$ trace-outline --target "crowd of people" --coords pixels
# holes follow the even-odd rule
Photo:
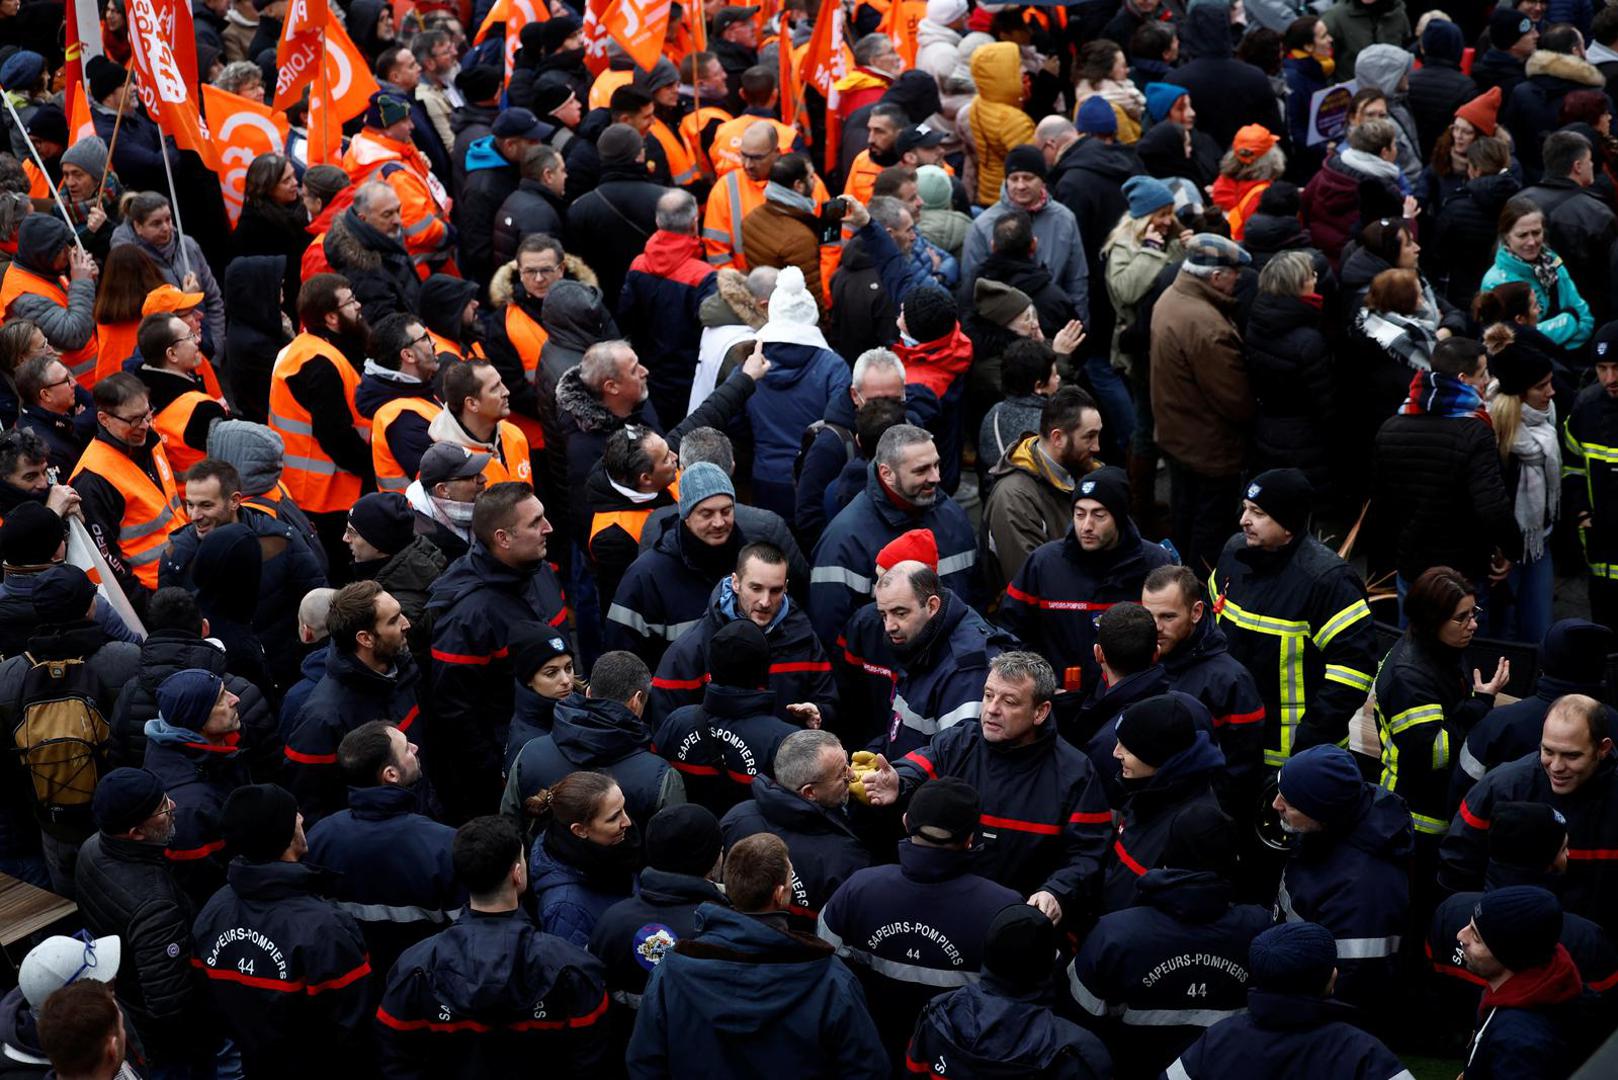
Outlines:
[[[249,162],[234,224],[215,176],[141,105],[123,0],[100,5],[101,48],[82,63],[90,129],[69,120],[63,0],[0,0],[0,84],[8,99],[0,166],[0,708],[0,873],[74,901],[77,914],[36,936],[0,1009],[0,1075],[81,1078],[668,1076],[1339,1078],[1566,1078],[1618,1028],[1618,780],[1611,675],[1618,579],[1618,5],[1517,0],[1444,12],[1410,0],[1096,0],[1026,7],[959,0],[787,0],[756,6],[340,0],[330,7],[379,83],[333,159],[312,165],[309,93],[285,110],[286,145]],[[288,0],[194,0],[189,28],[202,81],[261,106],[275,99]],[[669,12],[658,56],[615,13]]]

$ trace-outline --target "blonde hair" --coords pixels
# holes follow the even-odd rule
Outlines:
[[[1521,424],[1522,400],[1520,396],[1502,393],[1497,391],[1488,403],[1488,409],[1497,439],[1497,450],[1503,461],[1508,458]],[[1483,345],[1488,355],[1496,355],[1512,345],[1515,340],[1515,333],[1511,325],[1506,323],[1497,323],[1486,328],[1482,336]]]

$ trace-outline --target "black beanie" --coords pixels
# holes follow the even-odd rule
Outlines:
[[[1143,700],[1125,709],[1116,724],[1117,741],[1132,755],[1152,767],[1159,767],[1176,755],[1190,748],[1195,742],[1197,727],[1190,710],[1175,694],[1164,694]]]
[[[1488,852],[1491,860],[1509,866],[1541,873],[1547,870],[1558,856],[1567,837],[1567,823],[1562,814],[1548,804],[1518,801],[1496,804],[1488,835]]]
[[[1030,904],[1018,902],[1003,908],[991,922],[985,938],[982,963],[984,970],[1016,989],[1033,990],[1044,986],[1051,977],[1056,958],[1058,935],[1055,925],[1041,912]]]
[[[415,512],[405,496],[397,492],[373,492],[362,497],[350,508],[349,524],[365,541],[386,555],[397,555],[414,540]]]
[[[1117,466],[1105,466],[1086,474],[1075,482],[1071,500],[1075,503],[1082,499],[1092,499],[1101,503],[1113,517],[1121,522],[1128,517],[1131,491],[1127,473]]]
[[[481,103],[498,97],[503,79],[502,68],[494,65],[477,65],[461,69],[455,78],[454,85],[469,103]],[[548,23],[528,25],[549,25]]]
[[[708,669],[714,685],[746,689],[761,689],[767,684],[770,664],[769,646],[764,632],[748,618],[739,618],[729,622],[713,634],[707,648]]]
[[[666,872],[701,877],[706,876],[718,859],[722,846],[722,836],[719,821],[711,811],[699,804],[685,803],[666,808],[653,815],[646,826],[645,835],[646,860],[649,867]]]
[[[1564,920],[1562,906],[1553,893],[1538,886],[1508,886],[1484,894],[1474,907],[1472,921],[1480,938],[1499,963],[1514,973],[1542,966],[1552,959],[1558,946]]]
[[[557,78],[542,78],[535,85],[532,102],[534,114],[542,118],[552,116],[554,110],[563,106],[574,94],[573,88],[564,80]]]
[[[1515,339],[1509,344],[1488,358],[1489,373],[1499,382],[1498,393],[1519,397],[1553,372],[1551,358],[1539,350]]]
[[[8,511],[0,528],[0,556],[6,564],[15,567],[41,565],[52,562],[67,533],[67,525],[64,519],[40,503],[25,501]]]
[[[235,789],[227,798],[221,814],[221,833],[229,851],[251,862],[263,863],[277,860],[292,842],[296,829],[298,809],[295,798],[281,786],[270,784],[251,784]]]
[[[1164,868],[1194,871],[1210,871],[1229,880],[1237,865],[1238,832],[1234,820],[1216,808],[1204,809],[1181,810],[1170,822],[1168,839],[1157,865]]]
[[[573,654],[573,650],[564,636],[556,630],[544,624],[535,623],[518,630],[508,642],[508,654],[511,660],[513,673],[518,681],[526,685],[545,664],[557,656]]]
[[[906,295],[902,305],[903,316],[907,332],[919,343],[931,342],[950,336],[957,322],[957,311],[953,299],[940,288],[926,286],[913,289]]]
[[[1268,186],[1260,196],[1258,212],[1262,214],[1289,217],[1298,215],[1301,209],[1301,195],[1297,185],[1281,180],[1277,180]]]
[[[96,589],[83,570],[70,564],[52,566],[37,576],[31,596],[34,615],[41,625],[62,625],[87,619]]]
[[[1613,632],[1605,626],[1583,619],[1564,619],[1557,622],[1548,630],[1541,646],[1540,655],[1543,675],[1587,686],[1599,686],[1604,679],[1608,655],[1618,650]],[[0,529],[0,544],[4,544],[4,532]],[[8,530],[12,519],[8,516],[5,526]]]
[[[1047,178],[1048,168],[1041,150],[1033,144],[1022,144],[1009,151],[1004,160],[1004,175],[1008,177],[1015,172],[1033,173],[1043,179]]]
[[[1314,491],[1304,473],[1296,468],[1281,468],[1266,471],[1253,478],[1245,492],[1245,498],[1256,505],[1285,529],[1296,535],[1306,532]]]

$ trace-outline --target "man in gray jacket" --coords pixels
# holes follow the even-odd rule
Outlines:
[[[72,235],[67,226],[56,216],[37,212],[24,219],[17,233],[17,252],[0,288],[0,317],[32,320],[58,352],[75,378],[84,378],[94,369],[96,358],[92,345],[96,330],[93,309],[96,292],[97,265],[89,255],[72,244]],[[65,295],[58,281],[64,272],[69,277]]]
[[[1088,270],[1078,225],[1072,211],[1053,198],[1048,198],[1046,185],[1047,167],[1042,151],[1031,143],[1013,148],[1005,158],[1006,179],[999,200],[976,219],[963,244],[961,263],[962,281],[972,281],[991,250],[995,223],[1017,208],[1030,213],[1035,239],[1034,257],[1069,298],[1080,320],[1089,321],[1088,292]]]

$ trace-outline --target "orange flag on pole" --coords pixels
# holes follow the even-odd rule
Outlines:
[[[282,35],[277,46],[277,60],[278,72],[276,90],[272,104],[274,109],[283,110],[300,99],[304,88],[318,76],[322,33],[331,22],[327,0],[292,0],[286,12]]]
[[[341,155],[341,125],[364,112],[372,96],[380,89],[363,55],[342,25],[333,19],[326,27],[323,38],[325,62],[323,77],[315,86],[311,95],[308,128],[307,160],[309,164],[336,163]]]
[[[686,18],[688,22],[693,44],[696,51],[708,51],[707,29],[704,0],[691,0],[686,9]]]
[[[139,97],[150,118],[183,149],[195,152],[209,168],[218,167],[200,108],[196,90],[195,40],[190,8],[183,0],[130,0],[127,9],[130,41]]]
[[[233,94],[211,85],[201,87],[205,113],[219,156],[219,180],[226,208],[233,227],[239,219],[244,200],[246,170],[253,160],[262,154],[284,152],[289,127],[284,115],[257,101]]]
[[[926,13],[926,0],[893,0],[876,29],[890,38],[908,70],[914,68],[919,50],[918,35],[919,23]]]
[[[670,0],[619,0],[607,6],[603,22],[610,36],[620,44],[640,69],[648,71],[654,66],[662,51],[671,5]]]
[[[837,119],[839,96],[836,86],[848,73],[844,44],[844,10],[839,0],[822,0],[811,39],[804,54],[799,71],[800,85],[814,87],[825,97],[827,104],[825,167],[828,172],[834,169],[840,145],[841,126]]]
[[[585,40],[585,62],[588,69],[597,76],[609,66],[607,47],[610,35],[605,24],[606,13],[617,0],[589,0],[582,25],[582,30]]]

